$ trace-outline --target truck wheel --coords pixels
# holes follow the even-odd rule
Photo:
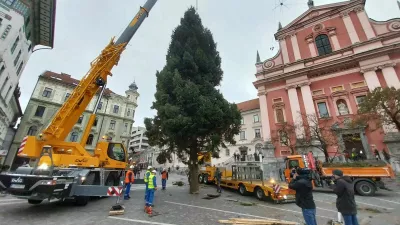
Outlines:
[[[258,187],[257,186],[255,190],[255,194],[257,198],[257,199],[261,200],[260,201],[265,199],[266,197],[264,191],[263,192],[262,188]]]
[[[88,202],[90,198],[89,196],[79,196],[75,197],[75,203],[73,203],[77,206],[83,206],[87,205]]]
[[[247,191],[244,185],[242,184],[240,184],[238,189],[240,194],[244,196],[245,195],[247,195]]]
[[[208,175],[204,175],[203,178],[203,183],[205,184],[209,184],[208,179]]]
[[[199,184],[203,183],[203,175],[201,174],[199,174],[198,178],[198,182]]]
[[[118,174],[116,174],[112,172],[110,172],[105,183],[106,186],[118,186]]]
[[[39,204],[44,200],[38,200],[28,199],[28,203],[31,204],[35,204],[33,205]]]
[[[365,181],[359,181],[358,183],[357,181],[355,188],[357,193],[363,196],[373,196],[375,193],[375,187],[372,183]]]
[[[76,196],[75,199],[75,205],[78,206],[83,206],[87,205],[88,202],[90,198],[90,196]],[[95,173],[89,173],[85,180],[82,184],[85,185],[93,185],[95,178]]]

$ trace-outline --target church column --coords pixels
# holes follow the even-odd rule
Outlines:
[[[270,128],[269,118],[268,111],[268,107],[267,103],[266,92],[264,91],[259,91],[258,97],[259,95],[259,100],[261,116],[262,132],[262,136],[264,141],[268,141],[271,137]]]
[[[345,12],[341,12],[341,16],[344,22],[347,32],[348,33],[351,40],[352,44],[354,44],[358,42],[360,42],[359,38],[357,34],[353,23],[349,15],[350,11],[343,11]]]
[[[389,87],[393,87],[397,89],[400,89],[400,82],[395,70],[394,67],[397,64],[395,63],[389,63],[378,67],[382,70],[382,71],[384,78],[386,82]]]
[[[373,91],[375,88],[380,87],[381,87],[379,80],[375,71],[379,68],[376,67],[374,67],[370,68],[362,69],[360,72],[364,74],[364,77],[366,81],[369,91]],[[387,133],[393,131],[393,128],[390,126],[384,125],[383,128],[384,132]],[[391,75],[389,73],[389,79],[391,79]],[[386,82],[388,82],[387,78],[385,77]],[[379,113],[383,113],[385,112],[381,112]],[[397,75],[395,74],[394,74],[395,76]],[[398,79],[397,80],[398,82]],[[389,86],[389,83],[388,84]]]
[[[361,69],[360,73],[364,74],[364,77],[366,81],[368,87],[370,91],[372,91],[376,88],[381,86],[378,78],[376,72],[375,72],[377,68],[375,67],[371,67],[373,68],[369,68]]]
[[[304,133],[304,128],[302,125],[302,118],[300,114],[300,107],[299,100],[297,94],[296,86],[292,85],[287,87],[291,111],[292,113],[293,122],[296,127],[298,127],[298,129],[296,129],[296,137],[298,138],[302,138]]]
[[[332,42],[333,48],[333,50],[337,51],[338,50],[341,48],[340,45],[339,41],[338,40],[336,32],[336,28],[327,28],[328,34],[329,35]]]
[[[289,59],[287,47],[286,43],[286,39],[284,37],[280,39],[279,40],[282,53],[283,59],[284,64],[285,64],[289,63]]]
[[[365,11],[363,6],[359,6],[354,9],[357,14],[357,16],[359,19],[363,29],[368,39],[371,39],[376,37],[375,33],[372,27],[368,17]]]
[[[295,59],[296,61],[301,59],[301,57],[298,43],[297,36],[296,34],[292,34],[291,37],[291,41],[293,48]]]
[[[312,57],[316,57],[317,55],[317,54],[314,42],[314,38],[313,34],[311,34],[306,37],[306,41],[307,43]]]
[[[305,83],[300,85],[301,87],[301,92],[303,99],[305,110],[307,115],[316,115],[316,112],[314,106],[313,98],[312,97],[312,93],[310,87],[309,82],[307,82]]]

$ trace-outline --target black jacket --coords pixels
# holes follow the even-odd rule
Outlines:
[[[312,193],[313,187],[310,179],[306,176],[299,176],[295,178],[297,179],[292,179],[290,183],[289,184],[289,188],[295,190],[296,192],[296,205],[303,209],[315,209],[316,207],[315,203],[313,199],[313,195]]]
[[[349,177],[342,177],[337,180],[335,185],[333,186],[333,190],[337,196],[336,205],[337,208],[339,212],[345,215],[353,215],[357,214],[357,209],[354,194],[354,185]]]

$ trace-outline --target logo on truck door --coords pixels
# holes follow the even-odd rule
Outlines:
[[[88,159],[87,158],[84,158],[80,159],[76,159],[75,162],[80,163],[84,162],[88,162]]]
[[[11,180],[11,183],[23,183],[23,179],[20,177],[16,178],[12,178]]]

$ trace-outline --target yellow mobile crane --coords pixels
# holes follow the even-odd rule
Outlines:
[[[77,205],[86,205],[90,196],[106,196],[110,186],[117,186],[127,165],[127,151],[122,143],[104,141],[98,142],[93,154],[91,154],[85,150],[85,144],[96,116],[97,107],[106,86],[108,76],[112,75],[111,70],[118,62],[122,53],[131,39],[147,16],[157,0],[148,0],[134,17],[116,42],[113,38],[101,53],[91,64],[91,69],[81,80],[65,103],[60,108],[48,126],[38,137],[32,136],[25,137],[18,151],[18,156],[37,160],[34,167],[20,167],[13,173],[0,174],[0,189],[4,189],[11,194],[21,198],[26,198],[30,204],[39,204],[45,199],[75,199]],[[94,110],[87,124],[80,143],[74,142],[66,142],[65,139],[90,102],[100,89],[100,96],[95,105]]]

